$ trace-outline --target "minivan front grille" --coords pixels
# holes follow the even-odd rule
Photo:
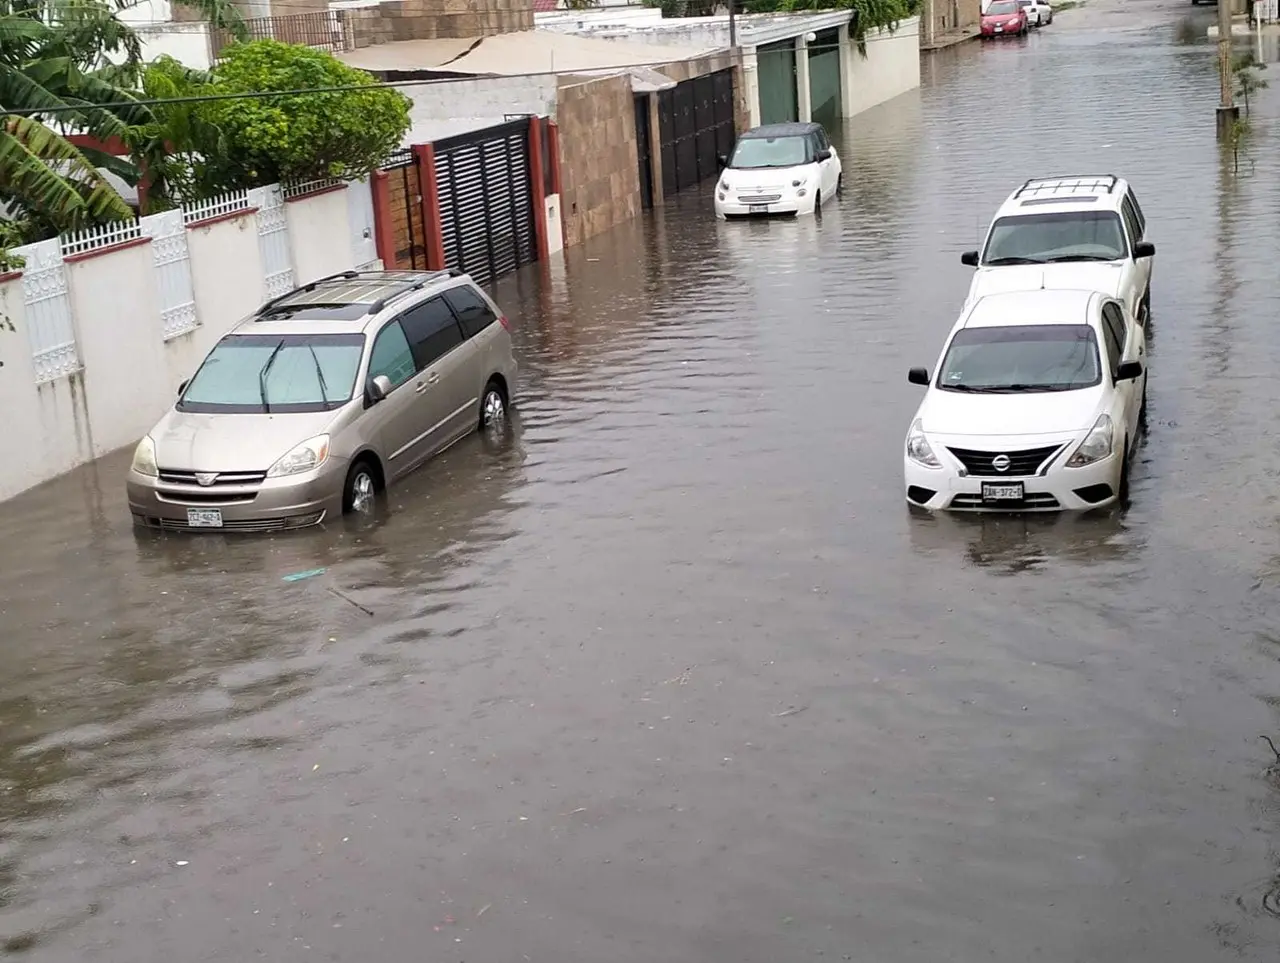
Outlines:
[[[964,466],[969,475],[995,477],[1015,477],[1035,475],[1040,467],[1054,454],[1062,448],[1062,443],[1038,448],[1001,452],[965,449],[948,446],[949,450]],[[994,461],[1004,455],[1008,460],[1008,465],[1002,470],[996,467]]]
[[[179,471],[168,469],[158,469],[159,481],[167,483],[203,487],[259,485],[266,479],[266,472],[229,472],[217,473],[210,485],[201,485],[197,475],[202,474],[190,471]]]

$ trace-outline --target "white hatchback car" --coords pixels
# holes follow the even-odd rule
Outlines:
[[[820,212],[823,202],[832,199],[842,187],[842,165],[821,124],[806,122],[767,125],[755,128],[741,135],[731,155],[719,157],[722,172],[715,189],[714,209],[717,217],[726,218],[781,214],[801,215]]]
[[[969,300],[994,292],[1049,287],[1097,290],[1121,299],[1132,314],[1143,324],[1150,311],[1150,284],[1156,247],[1145,239],[1146,220],[1129,183],[1113,175],[1087,175],[1030,179],[1012,193],[998,210],[988,230],[982,250],[962,253],[961,263],[977,268],[970,287]]]
[[[1130,457],[1146,415],[1145,332],[1119,300],[1096,291],[1036,290],[983,296],[966,306],[947,339],[933,379],[923,367],[910,370],[909,382],[929,387],[907,433],[903,458],[907,503],[930,509],[985,511],[1091,510],[1127,500]]]

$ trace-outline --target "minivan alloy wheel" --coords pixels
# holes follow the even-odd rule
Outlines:
[[[482,405],[482,427],[491,430],[499,430],[505,425],[506,415],[506,406],[502,394],[496,387],[490,386],[486,391]]]
[[[351,481],[349,499],[350,511],[362,514],[369,512],[373,508],[376,491],[376,485],[370,470],[360,465]]]

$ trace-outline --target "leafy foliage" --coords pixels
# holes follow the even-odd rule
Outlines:
[[[921,0],[722,0],[726,5],[730,2],[737,3],[736,10],[748,13],[775,13],[808,12],[842,9],[856,10],[858,14],[854,37],[864,54],[866,32],[882,28],[894,31],[901,21],[919,13]],[[661,8],[664,17],[701,16],[708,12],[708,0],[643,0],[645,6]]]
[[[1259,76],[1259,71],[1266,69],[1266,64],[1257,60],[1252,51],[1247,51],[1233,57],[1232,68],[1235,84],[1235,93],[1243,98],[1245,107],[1245,117],[1249,117],[1251,95],[1269,86],[1268,82]]]

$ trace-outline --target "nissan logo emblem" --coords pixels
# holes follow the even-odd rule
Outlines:
[[[1003,472],[1008,470],[1011,464],[1011,461],[1008,455],[1003,453],[995,456],[992,460],[992,466],[996,471]]]

